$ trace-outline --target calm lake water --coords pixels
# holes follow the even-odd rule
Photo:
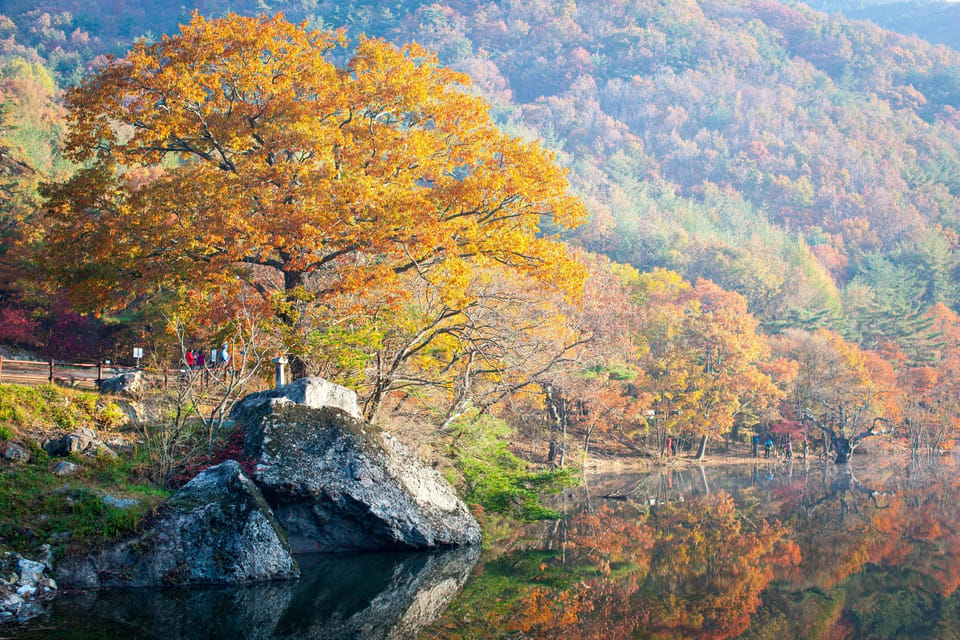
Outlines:
[[[482,555],[476,549],[439,553],[373,554],[300,558],[304,576],[299,582],[240,589],[145,590],[82,595],[58,600],[48,615],[22,628],[0,627],[0,638],[326,639],[643,638],[960,638],[960,474],[951,463],[885,463],[859,458],[847,468],[816,461],[755,467],[693,468],[642,475],[592,476],[585,485],[556,498],[565,519],[518,529],[502,526],[488,535]]]

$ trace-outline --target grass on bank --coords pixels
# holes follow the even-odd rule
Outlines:
[[[0,461],[0,549],[13,550],[25,555],[35,555],[42,544],[50,544],[59,555],[79,553],[134,531],[141,518],[155,508],[168,494],[142,480],[143,454],[133,447],[117,456],[75,454],[66,459],[77,465],[77,470],[69,476],[58,477],[53,470],[63,458],[51,458],[41,447],[42,440],[85,428],[94,430],[101,440],[129,435],[123,432],[126,416],[119,406],[97,394],[49,386],[0,385],[0,449],[13,442],[30,452],[29,462]],[[138,505],[118,509],[104,501],[104,496],[136,499]]]
[[[489,415],[466,415],[451,426],[454,438],[450,451],[453,461],[454,471],[448,479],[454,485],[460,484],[466,501],[480,506],[484,512],[507,516],[521,522],[560,518],[559,514],[545,505],[543,501],[544,496],[578,484],[574,470],[567,468],[549,470],[529,470],[528,464],[510,451],[507,444],[515,435],[513,428],[504,421]]]

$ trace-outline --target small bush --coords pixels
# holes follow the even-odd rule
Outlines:
[[[41,324],[29,317],[24,309],[19,307],[9,306],[0,310],[0,343],[10,344],[18,346],[35,347],[43,342],[37,336]]]
[[[544,505],[543,495],[577,483],[568,469],[533,471],[527,470],[527,463],[509,451],[506,444],[514,432],[503,420],[484,415],[463,418],[454,425],[455,439],[453,450],[456,465],[464,480],[467,501],[480,505],[485,512],[507,515],[522,521],[530,521],[557,518],[558,514]]]
[[[96,404],[94,415],[97,426],[102,429],[113,430],[120,428],[127,422],[128,418],[124,412],[116,403],[102,400]]]
[[[173,475],[169,482],[170,487],[180,487],[204,470],[228,460],[234,460],[238,462],[245,474],[252,477],[256,460],[244,454],[243,449],[245,433],[242,429],[236,428],[222,438],[216,447],[208,454],[198,456],[190,460]]]

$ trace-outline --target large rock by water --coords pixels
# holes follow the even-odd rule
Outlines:
[[[332,407],[317,408],[296,404],[300,387],[308,388],[318,384],[317,379],[307,379],[279,389],[271,397],[255,403],[244,401],[233,417],[246,423],[245,453],[257,459],[253,477],[271,505],[295,552],[422,548],[480,544],[480,528],[464,504],[438,472],[422,464],[396,438],[357,418],[359,414]]]
[[[131,587],[204,584],[235,584],[297,577],[299,572],[284,536],[261,493],[236,462],[231,460],[204,471],[185,485],[163,506],[159,515],[134,538],[105,549],[89,557],[65,562],[57,567],[57,579],[61,587],[78,588]]]

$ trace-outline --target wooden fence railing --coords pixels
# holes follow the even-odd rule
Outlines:
[[[114,365],[102,362],[97,364],[60,362],[53,360],[44,361],[22,360],[0,357],[0,383],[32,385],[55,384],[77,388],[99,390],[103,381],[126,372],[141,370],[147,382],[153,387],[167,389],[169,385],[184,379],[186,369],[139,369],[135,367]],[[222,373],[225,369],[218,367],[199,369],[201,386],[206,387],[218,372]]]
[[[93,364],[57,362],[53,360],[43,361],[21,360],[0,357],[0,383],[35,385],[48,383],[87,389],[99,389],[101,382],[105,379],[116,376],[125,371],[131,371],[130,367],[120,367],[103,363]]]

